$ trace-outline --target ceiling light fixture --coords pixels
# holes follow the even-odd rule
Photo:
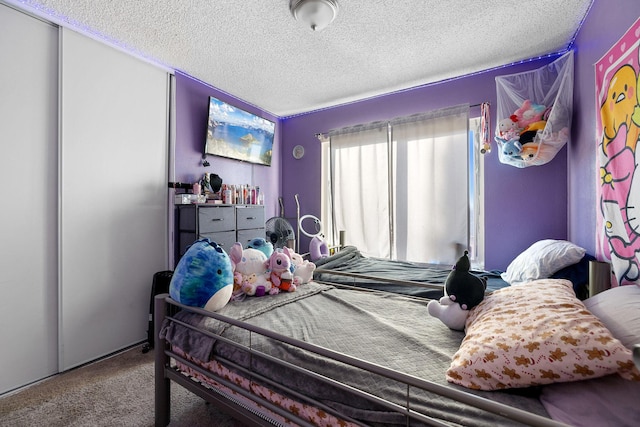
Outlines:
[[[336,17],[338,10],[338,3],[334,0],[290,0],[290,10],[295,19],[304,23],[310,27],[314,31],[320,31],[327,27]]]

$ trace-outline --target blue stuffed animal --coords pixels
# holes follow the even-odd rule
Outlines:
[[[497,137],[495,137],[496,142],[502,145],[502,151],[504,155],[510,157],[519,158],[522,151],[522,145],[519,140],[519,138],[513,138],[508,140]]]
[[[185,305],[202,308],[209,311],[217,311],[226,305],[230,300],[233,289],[233,272],[230,258],[222,248],[215,243],[206,238],[197,241],[190,246],[177,265],[172,278],[169,291],[171,298]]]
[[[263,238],[253,238],[248,244],[248,248],[256,249],[264,253],[268,259],[272,255],[274,248],[272,243],[267,241]]]

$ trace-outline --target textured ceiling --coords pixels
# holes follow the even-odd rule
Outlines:
[[[59,23],[92,35],[166,67],[192,76],[240,99],[280,117],[290,116],[487,70],[507,64],[563,51],[569,47],[593,0],[482,0],[338,0],[339,10],[336,20],[323,31],[314,32],[292,17],[287,0],[15,0],[7,1]]]

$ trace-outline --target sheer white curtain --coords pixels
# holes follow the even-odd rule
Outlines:
[[[330,141],[333,230],[347,230],[347,244],[356,246],[364,255],[413,261],[452,264],[469,243],[468,142],[468,106],[464,105],[380,123],[344,129],[330,133]]]
[[[392,143],[394,199],[393,221],[395,258],[409,261],[452,264],[469,245],[469,169],[468,106],[450,108],[392,122]]]
[[[388,123],[379,124],[368,127],[359,127],[332,134],[330,142],[331,152],[331,174],[334,230],[346,230],[348,244],[356,246],[363,254],[378,257],[389,257],[391,248],[390,229],[389,160]]]

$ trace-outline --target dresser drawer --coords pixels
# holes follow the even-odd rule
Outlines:
[[[256,238],[261,238],[265,239],[266,234],[265,232],[265,228],[257,228],[253,229],[245,229],[237,231],[237,241],[242,244],[243,248],[247,248],[249,242]]]
[[[222,206],[220,207],[200,207],[199,212],[199,234],[215,232],[235,230],[235,209],[231,206]]]
[[[236,220],[237,230],[259,228],[263,228],[265,224],[264,211],[264,206],[251,206],[249,207],[237,207],[236,212],[237,217]]]
[[[217,243],[228,255],[231,248],[236,241],[236,232],[232,230],[233,231],[229,231],[210,233],[201,233],[199,238],[207,238],[211,241]]]
[[[195,232],[196,228],[196,219],[197,207],[194,205],[182,205],[176,207],[176,216],[178,229],[184,231],[188,231]]]
[[[187,232],[180,232],[178,240],[178,252],[177,254],[180,258],[185,253],[189,246],[193,244],[196,240],[196,236],[195,233]]]

